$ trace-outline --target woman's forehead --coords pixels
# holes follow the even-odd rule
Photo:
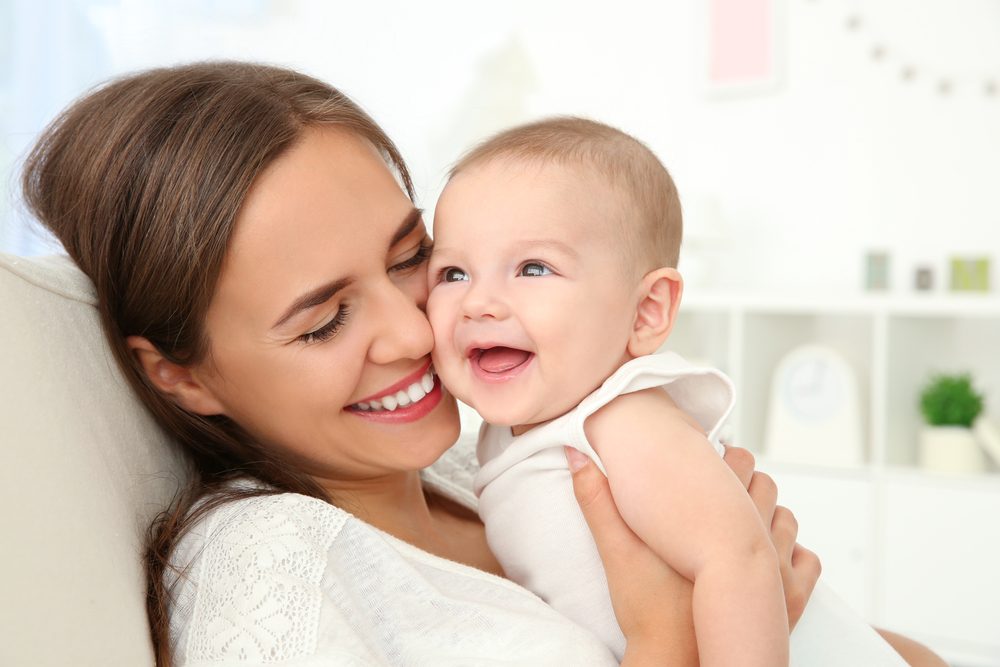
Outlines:
[[[235,297],[244,302],[279,307],[305,289],[349,273],[384,264],[389,245],[402,223],[412,217],[414,207],[377,151],[363,139],[341,130],[309,129],[298,143],[262,172],[251,189],[238,218],[220,276],[217,298]]]

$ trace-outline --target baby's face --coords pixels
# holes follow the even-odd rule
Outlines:
[[[523,427],[539,424],[563,414],[602,383],[627,358],[626,347],[635,318],[639,281],[629,282],[622,267],[624,253],[616,227],[622,212],[618,196],[591,171],[576,167],[495,160],[463,171],[450,181],[437,204],[434,225],[435,248],[429,266],[431,289],[427,310],[435,334],[434,365],[445,384],[456,397],[475,408],[488,422]]]

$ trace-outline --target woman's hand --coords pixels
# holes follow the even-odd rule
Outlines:
[[[621,517],[614,503],[606,478],[588,458],[571,448],[566,448],[576,496],[597,545],[607,576],[615,613],[628,644],[624,662],[630,665],[647,664],[698,665],[698,660],[691,605],[692,585],[663,561],[633,533]],[[791,629],[799,620],[820,574],[820,562],[816,555],[795,543],[797,523],[790,510],[776,505],[777,489],[772,479],[764,473],[754,471],[754,458],[749,451],[728,446],[724,459],[746,488],[770,534],[778,555]]]
[[[785,507],[776,505],[777,488],[770,476],[754,470],[755,461],[753,456],[748,450],[727,446],[724,459],[747,490],[759,513],[765,526],[770,529],[770,536],[778,555],[788,614],[790,632],[800,618],[816,584],[821,568],[819,558],[812,552],[796,543],[798,524],[792,512]]]
[[[624,522],[614,502],[606,478],[588,457],[571,448],[565,449],[573,479],[574,493],[597,544],[607,577],[615,615],[628,642],[622,666],[658,665],[697,666],[698,658],[691,605],[693,584],[677,573],[651,550]]]

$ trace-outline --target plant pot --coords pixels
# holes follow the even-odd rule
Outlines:
[[[925,427],[920,436],[920,463],[925,469],[942,472],[967,473],[976,473],[985,471],[985,459],[983,451],[971,429],[959,426],[940,426],[938,427]]]

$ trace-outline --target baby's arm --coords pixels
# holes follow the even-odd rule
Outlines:
[[[788,623],[776,553],[765,528],[744,488],[712,447],[695,421],[678,409],[663,390],[656,388],[620,396],[586,420],[587,436],[604,463],[614,499],[625,521],[657,554],[694,583],[693,612],[700,659],[703,667],[738,665],[769,667],[788,664]]]

